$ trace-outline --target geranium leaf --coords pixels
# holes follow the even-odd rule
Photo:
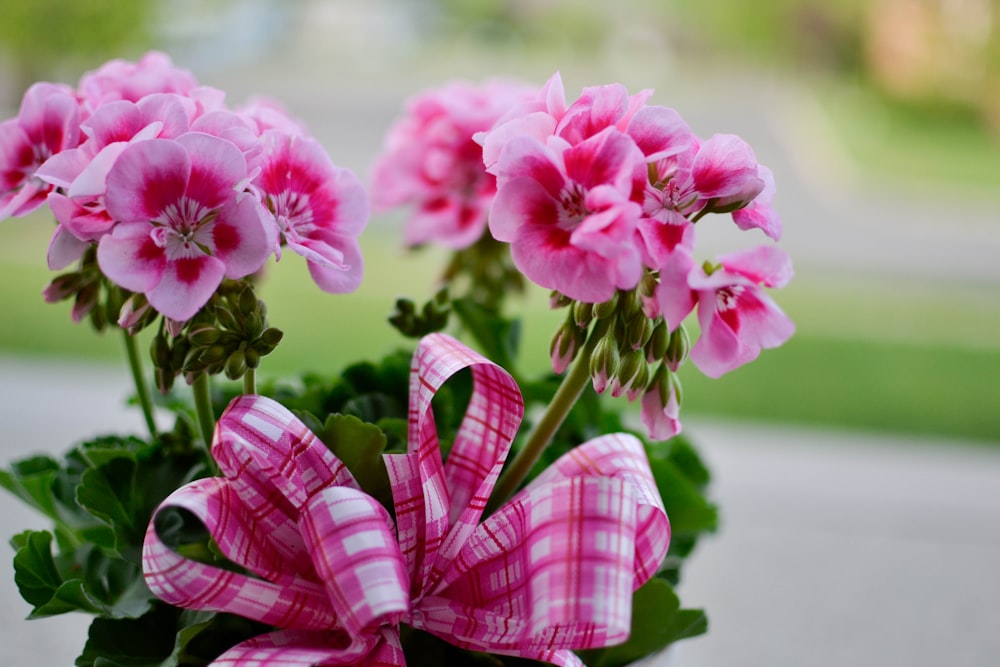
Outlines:
[[[52,552],[53,535],[46,531],[29,531],[18,536],[12,542],[20,545],[14,559],[15,581],[23,598],[34,607],[29,618],[37,618],[61,614],[71,611],[83,611],[111,618],[134,618],[148,611],[153,596],[145,586],[140,569],[132,563],[107,555],[93,545],[84,545],[71,553],[54,556]]]
[[[707,620],[702,610],[681,609],[679,599],[670,583],[660,578],[653,578],[635,592],[633,598],[632,623],[629,639],[624,643],[603,649],[580,651],[580,656],[589,667],[620,667],[663,650],[673,642],[701,634],[707,630]]]
[[[365,492],[379,500],[383,505],[392,506],[391,488],[382,456],[387,444],[386,436],[379,427],[350,415],[335,414],[328,417],[319,436],[327,446],[347,467]]]

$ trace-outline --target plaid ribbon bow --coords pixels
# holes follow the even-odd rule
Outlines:
[[[385,456],[395,509],[395,523],[380,502],[362,492],[347,468],[290,411],[264,396],[237,397],[218,421],[212,452],[225,476],[198,480],[175,491],[160,507],[184,508],[203,522],[223,553],[253,576],[189,560],[165,545],[150,522],[142,560],[147,584],[160,599],[180,607],[233,613],[280,628],[232,647],[212,665],[291,667],[335,665],[406,665],[398,634],[401,622],[428,632],[460,647],[545,661],[565,666],[582,664],[570,649],[595,648],[625,641],[630,631],[632,592],[654,574],[669,546],[670,526],[639,440],[619,433],[591,440],[562,457],[494,514],[479,522],[524,412],[520,391],[508,373],[448,336],[435,334],[421,340],[411,366],[408,452]],[[448,376],[471,366],[475,389],[446,464],[442,461],[430,402]]]

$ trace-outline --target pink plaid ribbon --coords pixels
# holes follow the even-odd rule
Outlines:
[[[425,336],[415,353],[410,376],[409,438],[407,454],[384,455],[394,499],[395,521],[379,502],[362,492],[346,467],[293,414],[271,399],[245,395],[234,400],[219,420],[211,450],[225,476],[199,480],[177,490],[161,506],[187,509],[201,520],[225,555],[253,575],[227,571],[186,558],[164,545],[150,522],[143,551],[144,576],[151,590],[167,603],[187,608],[230,612],[280,628],[237,645],[218,658],[212,665],[291,667],[335,665],[406,665],[398,634],[401,622],[426,631],[460,647],[545,661],[565,666],[582,664],[570,649],[595,648],[625,641],[630,629],[632,592],[654,574],[667,550],[671,529],[640,441],[626,434],[606,435],[571,450],[490,517],[479,522],[523,415],[523,401],[510,374],[446,335]],[[475,390],[445,465],[442,461],[430,400],[449,376],[471,366]]]

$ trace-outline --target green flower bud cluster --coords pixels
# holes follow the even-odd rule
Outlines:
[[[599,393],[609,391],[615,397],[624,395],[631,401],[655,390],[665,402],[672,395],[680,399],[680,381],[676,373],[689,355],[691,340],[683,324],[671,331],[668,323],[660,316],[650,317],[648,305],[656,290],[657,276],[648,272],[635,290],[618,290],[609,300],[599,303],[589,303],[574,301],[557,292],[551,293],[550,302],[553,307],[566,307],[568,311],[566,319],[555,332],[550,345],[550,353],[554,370],[559,373],[563,372],[586,342],[588,334],[596,337],[589,361],[589,372],[594,389]]]
[[[283,336],[281,330],[267,325],[266,304],[257,297],[251,284],[246,281],[226,281],[203,309],[190,320],[177,332],[172,332],[165,321],[151,343],[151,356],[154,364],[156,384],[161,392],[168,391],[177,375],[183,374],[190,383],[196,375],[204,373],[211,375],[223,373],[230,379],[237,380],[249,370],[258,368],[261,358],[274,350]]]
[[[448,289],[446,286],[440,290],[419,309],[412,300],[405,298],[397,299],[394,309],[388,319],[389,323],[403,335],[409,338],[420,338],[428,334],[440,331],[447,326],[451,312],[451,302]]]

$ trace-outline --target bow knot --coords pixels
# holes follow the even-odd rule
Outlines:
[[[296,417],[275,401],[255,395],[235,398],[218,422],[211,450],[225,477],[199,480],[177,490],[160,506],[185,508],[203,522],[223,553],[249,573],[244,575],[190,560],[164,545],[151,521],[144,546],[143,563],[148,587],[168,603],[188,608],[232,612],[279,628],[235,646],[212,663],[216,667],[373,664],[405,665],[399,632],[400,623],[425,631],[460,647],[569,665],[581,664],[570,649],[596,648],[626,640],[631,623],[631,592],[654,574],[667,550],[671,530],[640,442],[627,434],[606,435],[572,449],[490,517],[480,520],[524,412],[520,393],[510,374],[446,335],[425,336],[415,352],[411,369],[407,453],[385,455],[396,520],[378,501],[362,491],[348,469]],[[442,461],[430,402],[447,378],[467,366],[472,370],[474,391],[446,462]]]

